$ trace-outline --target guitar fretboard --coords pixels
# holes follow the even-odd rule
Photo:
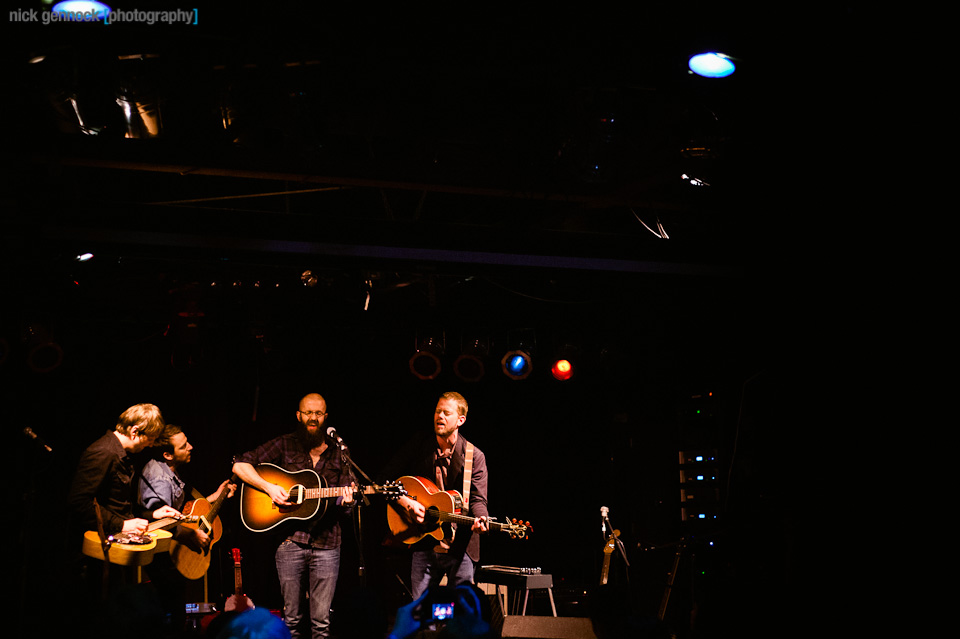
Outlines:
[[[445,512],[445,511],[431,509],[428,512],[437,516],[440,521],[473,526],[472,525],[476,522],[477,518],[459,514]],[[504,530],[510,531],[518,528],[513,524],[497,522],[487,519],[487,525],[489,530],[498,532]]]
[[[346,486],[344,487],[308,488],[300,488],[303,499],[321,499],[339,497],[347,494],[356,492],[364,494],[373,494],[377,492],[378,488],[374,486],[365,487],[361,489]],[[290,490],[292,495],[293,489]]]
[[[171,527],[179,524],[196,523],[199,521],[199,517],[193,516],[184,516],[186,517],[178,518],[168,517],[157,520],[148,524],[147,528],[147,532],[151,532]]]

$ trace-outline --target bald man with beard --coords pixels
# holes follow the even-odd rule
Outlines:
[[[337,507],[328,509],[321,519],[299,520],[290,519],[282,523],[282,538],[276,550],[275,556],[282,597],[284,601],[284,619],[294,639],[300,637],[300,624],[303,617],[304,592],[301,585],[306,575],[308,583],[312,639],[320,639],[329,636],[330,611],[339,572],[341,539],[340,518],[345,515],[353,501],[353,493],[336,499]],[[309,469],[314,471],[331,486],[349,486],[356,482],[350,466],[345,464],[338,448],[326,435],[325,423],[328,416],[326,402],[321,395],[312,392],[301,399],[296,414],[298,426],[294,432],[278,437],[238,457],[232,471],[245,483],[264,492],[279,506],[290,506],[290,496],[284,488],[268,481],[257,472],[256,466],[265,463],[273,464],[291,472]]]

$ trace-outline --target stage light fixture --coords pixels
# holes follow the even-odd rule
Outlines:
[[[531,355],[523,350],[511,350],[506,353],[501,361],[502,370],[506,376],[512,379],[517,380],[525,379],[531,374],[533,366]]]
[[[302,272],[300,276],[300,280],[304,287],[310,288],[314,288],[318,285],[319,281],[318,277],[314,274],[312,270],[308,269]]]
[[[721,78],[726,77],[735,72],[736,67],[732,59],[728,56],[722,53],[714,52],[708,52],[695,55],[690,58],[688,62],[689,69],[694,73],[703,77],[712,78]]]
[[[489,337],[474,335],[462,338],[461,353],[454,362],[453,369],[456,376],[464,382],[478,382],[485,374],[485,360],[489,354]]]
[[[47,373],[56,369],[62,364],[64,353],[61,347],[54,339],[50,330],[44,325],[34,322],[22,327],[21,336],[26,348],[26,362],[29,369],[38,373]]]
[[[536,332],[532,329],[521,329],[508,332],[506,342],[508,350],[501,360],[501,370],[508,377],[515,380],[526,379],[531,374],[533,367],[533,359],[536,349]]]
[[[418,334],[415,340],[416,351],[409,360],[409,367],[412,374],[420,380],[433,380],[440,374],[442,367],[440,357],[445,353],[445,335],[441,330],[422,334]]]
[[[572,363],[566,359],[560,359],[555,361],[551,368],[551,373],[553,377],[559,381],[565,381],[571,379],[574,373],[574,369]]]
[[[579,357],[577,348],[568,343],[563,343],[555,349],[553,361],[550,371],[552,376],[559,381],[566,381],[571,379],[575,374]]]

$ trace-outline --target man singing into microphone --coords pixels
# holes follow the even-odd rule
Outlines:
[[[301,585],[304,575],[308,577],[311,627],[313,639],[329,636],[330,607],[333,600],[339,571],[341,538],[340,518],[353,502],[352,492],[336,500],[342,508],[329,508],[321,519],[300,520],[290,519],[282,524],[282,538],[275,554],[276,564],[284,607],[284,619],[294,639],[299,638],[304,595]],[[266,493],[279,506],[288,506],[290,497],[286,490],[265,480],[255,469],[256,464],[271,463],[291,472],[312,469],[332,487],[352,485],[356,480],[349,465],[345,465],[336,441],[327,437],[324,424],[328,415],[325,399],[320,395],[312,392],[301,399],[297,413],[299,427],[293,432],[274,439],[240,456],[232,470],[243,482]]]
[[[414,439],[400,450],[384,471],[387,478],[400,474],[411,474],[429,479],[441,490],[458,490],[467,501],[462,512],[476,518],[471,527],[461,526],[454,531],[453,538],[439,541],[428,535],[414,545],[411,561],[411,594],[415,601],[427,590],[438,585],[445,575],[450,586],[474,583],[475,566],[479,561],[480,540],[478,535],[488,530],[488,510],[487,499],[488,477],[485,455],[459,432],[467,417],[468,407],[466,399],[458,392],[446,392],[441,395],[434,411],[432,431]],[[409,496],[401,496],[393,506],[412,524],[422,524],[425,519],[425,506]]]

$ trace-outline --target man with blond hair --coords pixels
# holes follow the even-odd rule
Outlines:
[[[120,532],[145,533],[149,518],[157,519],[179,515],[178,511],[168,505],[149,511],[138,507],[135,479],[136,469],[131,455],[151,446],[165,426],[159,407],[152,404],[137,404],[127,409],[120,415],[113,431],[107,432],[87,448],[81,456],[67,500],[76,529],[81,532],[98,529],[98,519],[94,501],[98,503],[104,531],[108,536]]]
[[[411,593],[415,601],[429,588],[438,585],[445,575],[450,586],[473,583],[476,564],[479,560],[479,534],[488,531],[487,489],[488,483],[487,467],[483,452],[465,439],[459,432],[467,417],[468,405],[464,397],[455,391],[441,394],[434,411],[433,432],[408,444],[391,462],[386,470],[387,476],[410,475],[426,478],[441,490],[456,490],[464,496],[469,492],[468,502],[463,505],[463,514],[476,518],[472,527],[455,527],[453,539],[438,542],[428,535],[414,545],[411,563]],[[422,503],[407,496],[402,496],[392,505],[412,524],[423,524],[426,510]],[[472,468],[468,480],[466,471],[472,458]]]

